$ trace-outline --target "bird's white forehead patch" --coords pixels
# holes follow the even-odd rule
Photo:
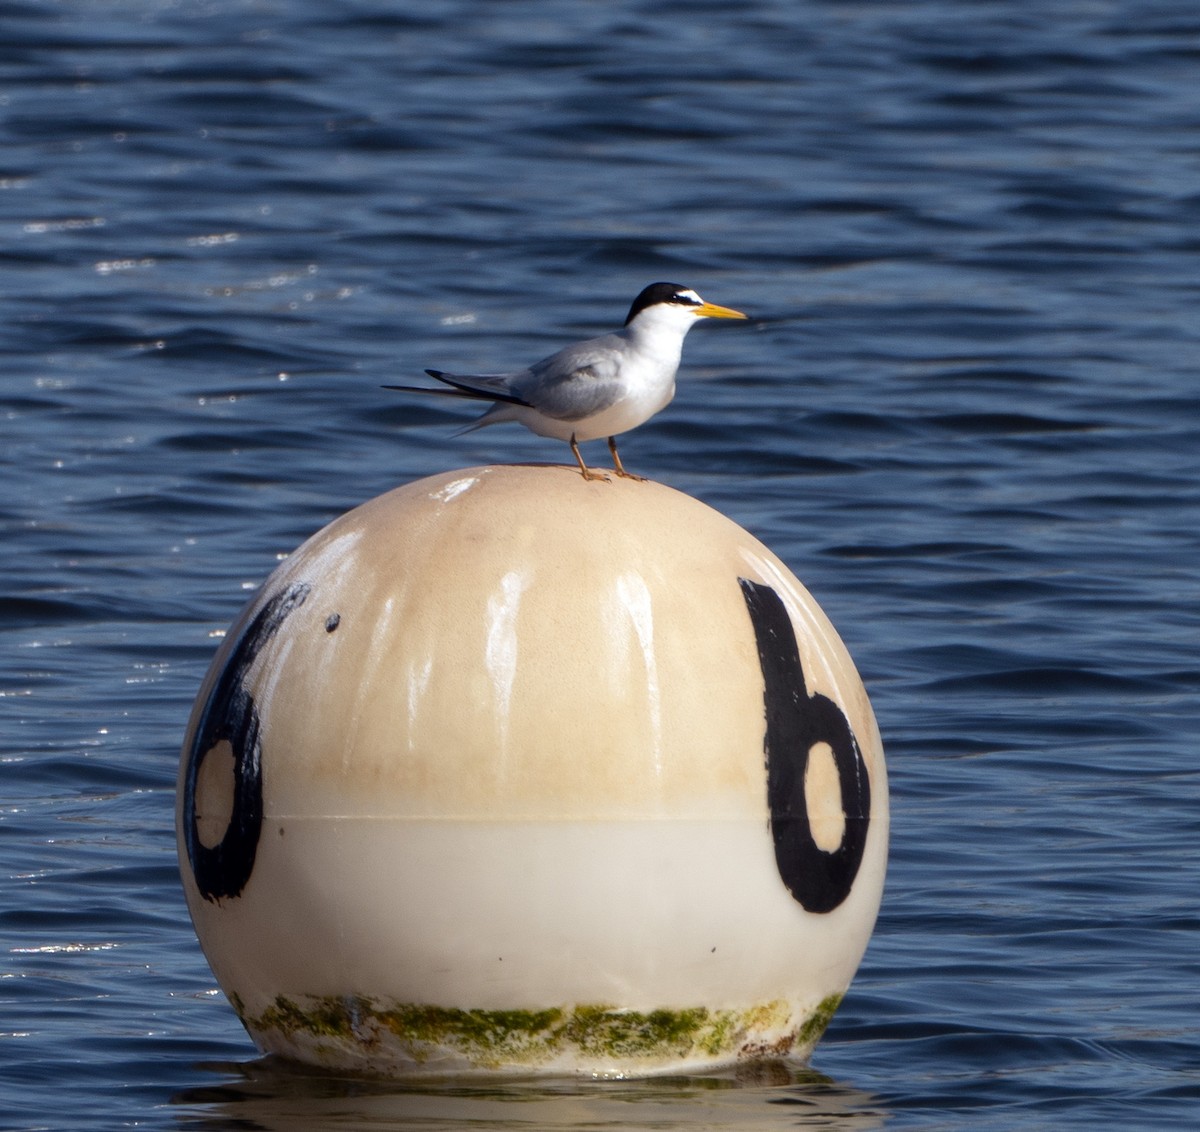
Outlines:
[[[703,301],[699,295],[694,290],[688,289],[682,289],[676,293],[676,300],[681,302],[698,305],[702,305]]]

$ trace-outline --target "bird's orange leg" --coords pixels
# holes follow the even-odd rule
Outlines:
[[[584,461],[581,454],[574,433],[569,440],[570,446],[579,466],[581,472],[585,480],[599,480],[609,482],[609,477],[602,473],[590,471]]]
[[[608,444],[613,460],[616,473],[621,477],[630,479],[639,482],[646,482],[645,478],[626,471],[620,459],[615,441],[615,437],[608,437]]]

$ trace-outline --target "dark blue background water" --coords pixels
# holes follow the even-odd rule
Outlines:
[[[1189,1126],[1200,1111],[1200,787],[1196,767],[1200,679],[1200,316],[1200,11],[1192,0],[648,3],[266,0],[84,0],[0,6],[0,467],[0,1126],[11,1128],[797,1127],[918,1129]],[[215,987],[189,924],[178,885],[171,815],[178,742],[217,637],[278,558],[343,510],[401,482],[462,464],[570,458],[564,447],[508,427],[454,438],[461,415],[378,389],[430,366],[505,369],[616,323],[640,286],[665,277],[760,317],[752,326],[704,325],[690,336],[677,401],[621,444],[627,465],[710,502],[767,542],[810,587],[845,637],[870,689],[890,757],[894,834],[888,891],[871,949],[809,1072],[620,1085],[533,1084],[432,1090],[319,1081],[260,1061]]]

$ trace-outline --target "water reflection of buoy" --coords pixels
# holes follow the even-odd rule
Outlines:
[[[809,594],[765,546],[708,506],[656,483],[590,483],[560,467],[486,467],[435,476],[390,492],[344,515],[309,540],[273,573],[229,635],[204,682],[183,745],[177,819],[184,887],[200,941],[221,985],[260,1048],[320,1065],[384,1073],[510,1069],[618,1074],[676,1071],[758,1056],[806,1056],[828,1022],[863,955],[881,899],[887,848],[887,789],[882,747],[866,693],[844,646]]]

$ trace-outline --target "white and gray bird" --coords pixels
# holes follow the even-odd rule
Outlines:
[[[635,298],[622,328],[610,334],[576,343],[522,370],[505,374],[461,375],[430,369],[425,371],[446,387],[388,385],[383,388],[493,403],[468,430],[506,421],[516,421],[538,435],[568,441],[585,480],[609,478],[588,469],[579,450],[579,442],[606,437],[617,475],[640,480],[623,468],[614,437],[645,422],[672,401],[683,341],[691,326],[701,318],[746,319],[746,314],[704,301],[693,289],[663,281],[648,286]]]

